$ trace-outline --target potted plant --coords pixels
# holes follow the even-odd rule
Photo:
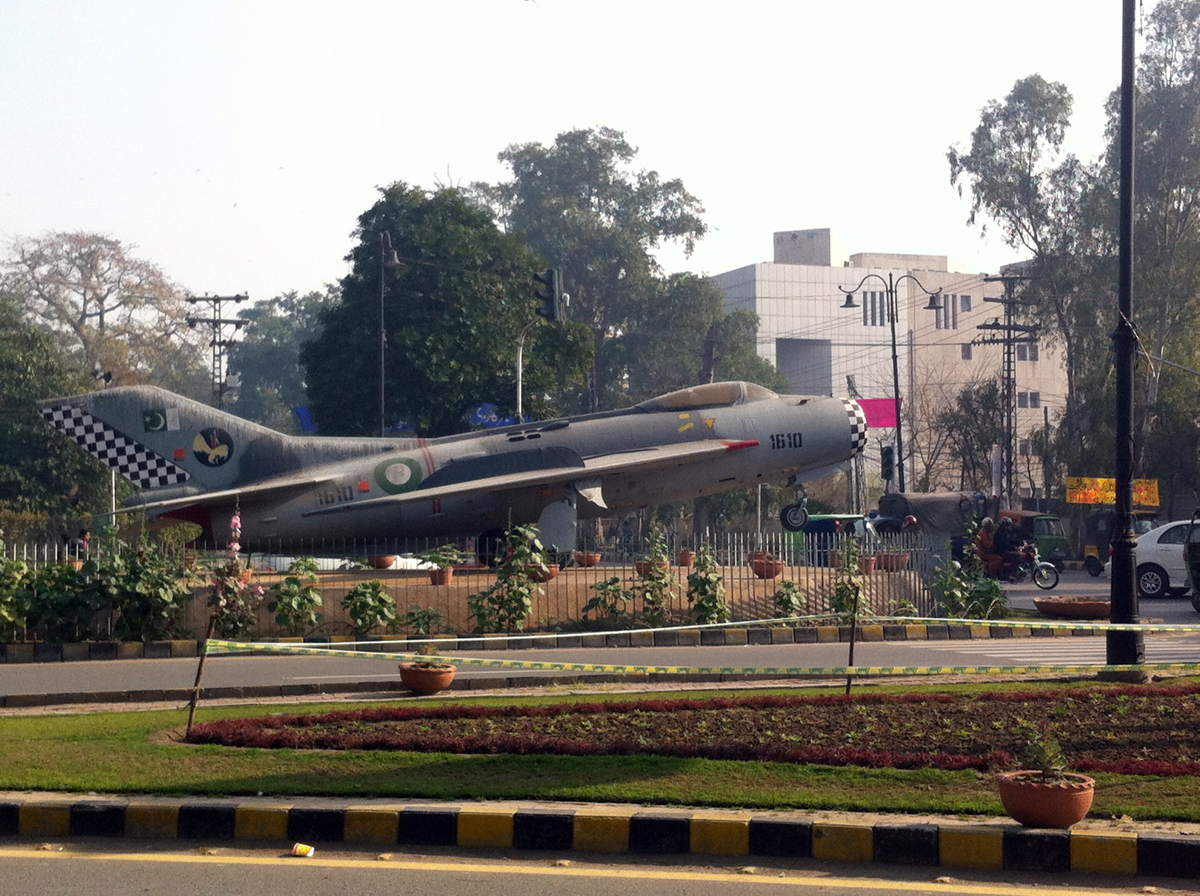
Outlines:
[[[457,668],[455,664],[437,661],[438,650],[431,640],[423,646],[420,652],[422,659],[398,664],[402,683],[418,696],[425,696],[434,694],[449,687],[455,676]]]
[[[876,568],[882,571],[901,571],[908,568],[911,558],[911,553],[897,548],[890,548],[875,552],[874,556]]]
[[[696,554],[694,550],[684,548],[679,551],[677,561],[679,566],[685,568],[689,568],[693,565]]]
[[[644,577],[650,574],[655,568],[668,568],[670,564],[664,531],[656,524],[651,530],[643,560],[635,561],[635,571],[638,576]]]
[[[763,557],[752,556],[751,566],[755,576],[761,579],[773,579],[779,576],[784,568],[784,562],[763,551]]]
[[[581,567],[593,567],[599,564],[602,556],[600,552],[582,551],[575,551],[572,556],[575,563]]]
[[[1021,759],[1026,768],[1016,771],[998,773],[997,783],[1002,803],[1006,811],[1014,820],[1027,827],[1067,829],[1084,818],[1092,805],[1095,783],[1091,777],[1068,772],[1066,759],[1059,743],[1048,726],[1037,726],[1023,720],[1019,725],[1027,738]]]
[[[453,567],[466,561],[468,556],[453,543],[448,543],[435,547],[417,555],[418,559],[435,568],[429,570],[431,585],[447,585],[453,580]]]

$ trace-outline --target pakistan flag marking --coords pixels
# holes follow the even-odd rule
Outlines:
[[[167,430],[167,419],[165,409],[150,409],[142,411],[143,428],[145,432],[161,432]]]

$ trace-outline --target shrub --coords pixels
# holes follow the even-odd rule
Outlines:
[[[296,636],[303,634],[304,630],[320,624],[323,618],[318,609],[323,603],[321,590],[316,586],[318,565],[313,557],[301,556],[292,561],[285,578],[270,589],[272,598],[268,604],[268,610],[275,614],[275,621],[291,635]]]
[[[82,570],[93,606],[111,605],[113,616],[113,633],[119,640],[168,640],[179,635],[179,620],[191,595],[184,567],[175,557],[161,550],[143,536],[132,548],[119,540],[113,532],[102,533],[98,549],[85,563]]]
[[[398,624],[397,610],[394,598],[379,579],[356,583],[342,599],[341,604],[350,618],[356,638],[363,639],[375,628],[391,628]]]
[[[694,611],[696,622],[702,624],[710,624],[724,622],[730,618],[730,612],[725,600],[726,594],[719,564],[710,545],[704,544],[700,549],[695,560],[694,570],[688,576],[687,598]]]
[[[479,632],[513,632],[522,630],[532,610],[533,595],[542,593],[540,586],[534,581],[532,573],[548,574],[548,562],[546,552],[533,525],[510,526],[505,535],[504,559],[498,569],[496,580],[490,588],[468,596],[467,602]]]

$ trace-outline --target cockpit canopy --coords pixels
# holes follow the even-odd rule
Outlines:
[[[770,399],[778,398],[777,393],[752,383],[740,381],[725,382],[704,384],[672,392],[640,403],[638,407],[647,411],[687,410],[706,407],[730,406]]]

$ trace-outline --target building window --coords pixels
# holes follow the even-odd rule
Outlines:
[[[881,292],[868,292],[863,292],[863,326],[884,326],[888,325],[886,303],[886,294]]]
[[[967,295],[959,296],[961,309],[964,313],[971,311],[971,296]]]
[[[1026,361],[1035,362],[1039,360],[1039,352],[1037,343],[1021,343],[1016,346],[1017,350],[1016,360],[1020,361]]]
[[[1030,439],[1020,439],[1018,447],[1019,455],[1022,456],[1032,456],[1032,445]]]
[[[972,345],[969,343],[964,343],[961,347],[961,360],[968,361],[972,360]]]
[[[956,296],[945,296],[935,312],[935,329],[958,329],[958,305]]]
[[[1018,399],[1017,404],[1019,408],[1029,408],[1029,392],[1018,392],[1017,399]]]
[[[1029,392],[1029,408],[1041,408],[1040,399],[1040,392]]]

